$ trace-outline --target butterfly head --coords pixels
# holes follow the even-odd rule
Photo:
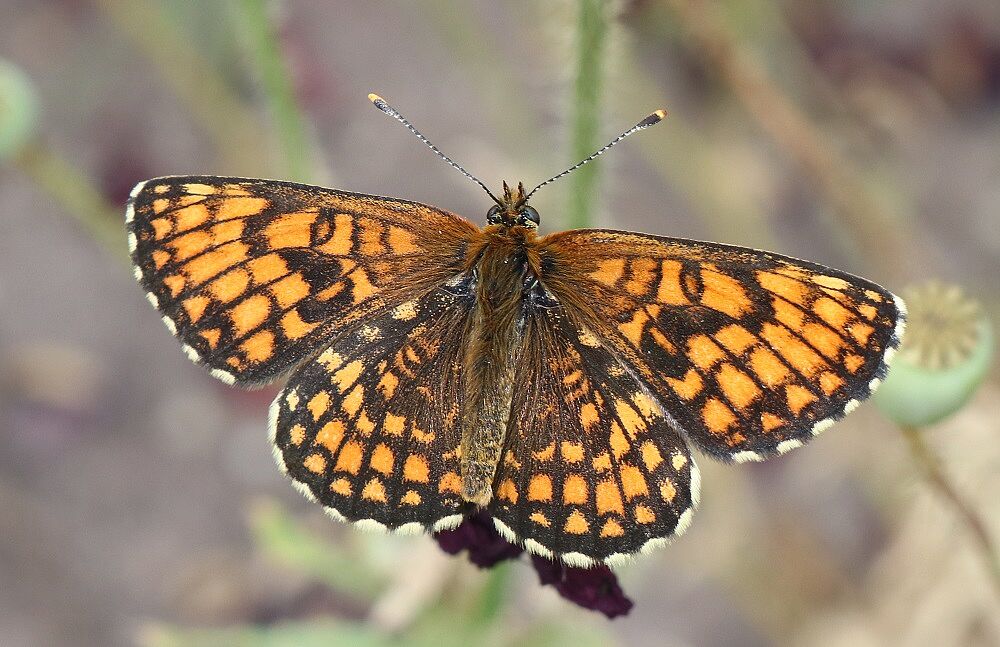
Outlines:
[[[503,186],[503,196],[489,210],[487,214],[487,222],[492,225],[497,224],[508,226],[517,226],[535,228],[539,225],[540,215],[535,209],[527,204],[527,196],[522,183],[518,182],[517,189],[513,189],[504,181]]]

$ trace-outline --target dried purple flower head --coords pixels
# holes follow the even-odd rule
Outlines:
[[[460,525],[453,529],[441,531],[434,535],[441,549],[452,555],[457,554],[463,550],[468,550],[469,561],[481,568],[489,568],[502,561],[518,557],[523,552],[522,548],[505,540],[497,531],[490,515],[480,511],[466,517]]]
[[[627,614],[634,604],[625,596],[613,571],[604,565],[587,568],[575,567],[532,554],[532,562],[542,584],[554,586],[560,595],[582,607],[601,612],[610,619]],[[467,549],[470,561],[481,568],[489,568],[502,561],[520,556],[524,549],[503,538],[496,529],[491,516],[485,512],[479,511],[466,517],[460,525],[453,529],[436,533],[435,538],[442,550],[453,555]]]
[[[625,615],[631,610],[633,603],[624,593],[613,571],[606,565],[600,565],[587,568],[569,566],[563,563],[532,554],[532,562],[539,576],[541,583],[554,586],[560,595],[582,607],[600,612],[609,618]]]

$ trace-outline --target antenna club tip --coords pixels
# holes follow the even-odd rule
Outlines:
[[[380,96],[374,93],[369,93],[368,98],[376,108],[385,113],[398,119],[399,117],[398,113]]]
[[[667,114],[665,110],[659,109],[649,115],[636,125],[639,129],[643,129],[659,123]]]

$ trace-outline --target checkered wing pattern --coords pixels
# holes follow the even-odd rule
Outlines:
[[[874,283],[827,267],[774,254],[732,246],[605,230],[577,230],[552,235],[541,241],[547,287],[563,302],[572,303],[579,315],[648,388],[690,440],[714,456],[733,461],[759,460],[797,447],[857,406],[881,381],[902,334],[905,311],[902,301]]]
[[[228,383],[251,385],[270,382],[325,346],[334,333],[445,281],[460,271],[466,245],[479,229],[457,216],[425,205],[279,181],[193,176],[157,178],[137,185],[129,201],[126,218],[129,243],[137,277],[170,330],[181,340],[188,356]]]
[[[402,531],[444,528],[459,523],[461,505],[458,448],[461,440],[460,413],[464,397],[461,386],[461,361],[473,303],[468,277],[461,276],[445,285],[352,327],[312,361],[293,373],[284,391],[275,400],[271,410],[271,431],[278,463],[308,497],[322,504],[332,516],[373,528]]]
[[[490,508],[499,529],[513,539],[524,541],[528,550],[582,566],[602,561],[614,564],[632,554],[655,547],[684,530],[690,522],[698,494],[698,472],[685,443],[644,388],[582,322],[576,320],[545,290],[535,292],[530,301],[515,376],[516,389],[505,447],[495,482]]]

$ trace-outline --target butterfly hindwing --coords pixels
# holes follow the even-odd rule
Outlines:
[[[171,331],[180,338],[188,355],[227,382],[251,385],[271,381],[320,349],[332,335],[352,323],[429,289],[460,270],[466,243],[478,228],[455,215],[416,203],[271,180],[192,176],[157,178],[138,185],[130,199],[126,218],[129,242],[136,275]]]
[[[627,556],[666,542],[669,537],[682,532],[690,521],[698,494],[698,472],[686,445],[649,394],[588,328],[571,318],[568,312],[543,290],[537,290],[527,304],[522,344],[516,362],[516,389],[504,452],[494,483],[494,498],[489,508],[501,531],[524,542],[528,550],[582,566],[604,561],[614,564]]]
[[[905,310],[901,300],[876,284],[830,268],[774,254],[724,245],[605,230],[579,230],[554,234],[541,241],[548,287],[586,320],[623,361],[629,364],[691,441],[714,456],[728,460],[758,460],[797,447],[854,408],[878,386],[901,338]]]
[[[464,398],[461,386],[461,359],[472,307],[469,278],[464,276],[356,325],[339,336],[326,350],[295,372],[272,406],[272,434],[279,465],[309,497],[323,504],[335,517],[396,530],[440,528],[458,522],[461,507],[458,447],[461,439],[460,412]]]

